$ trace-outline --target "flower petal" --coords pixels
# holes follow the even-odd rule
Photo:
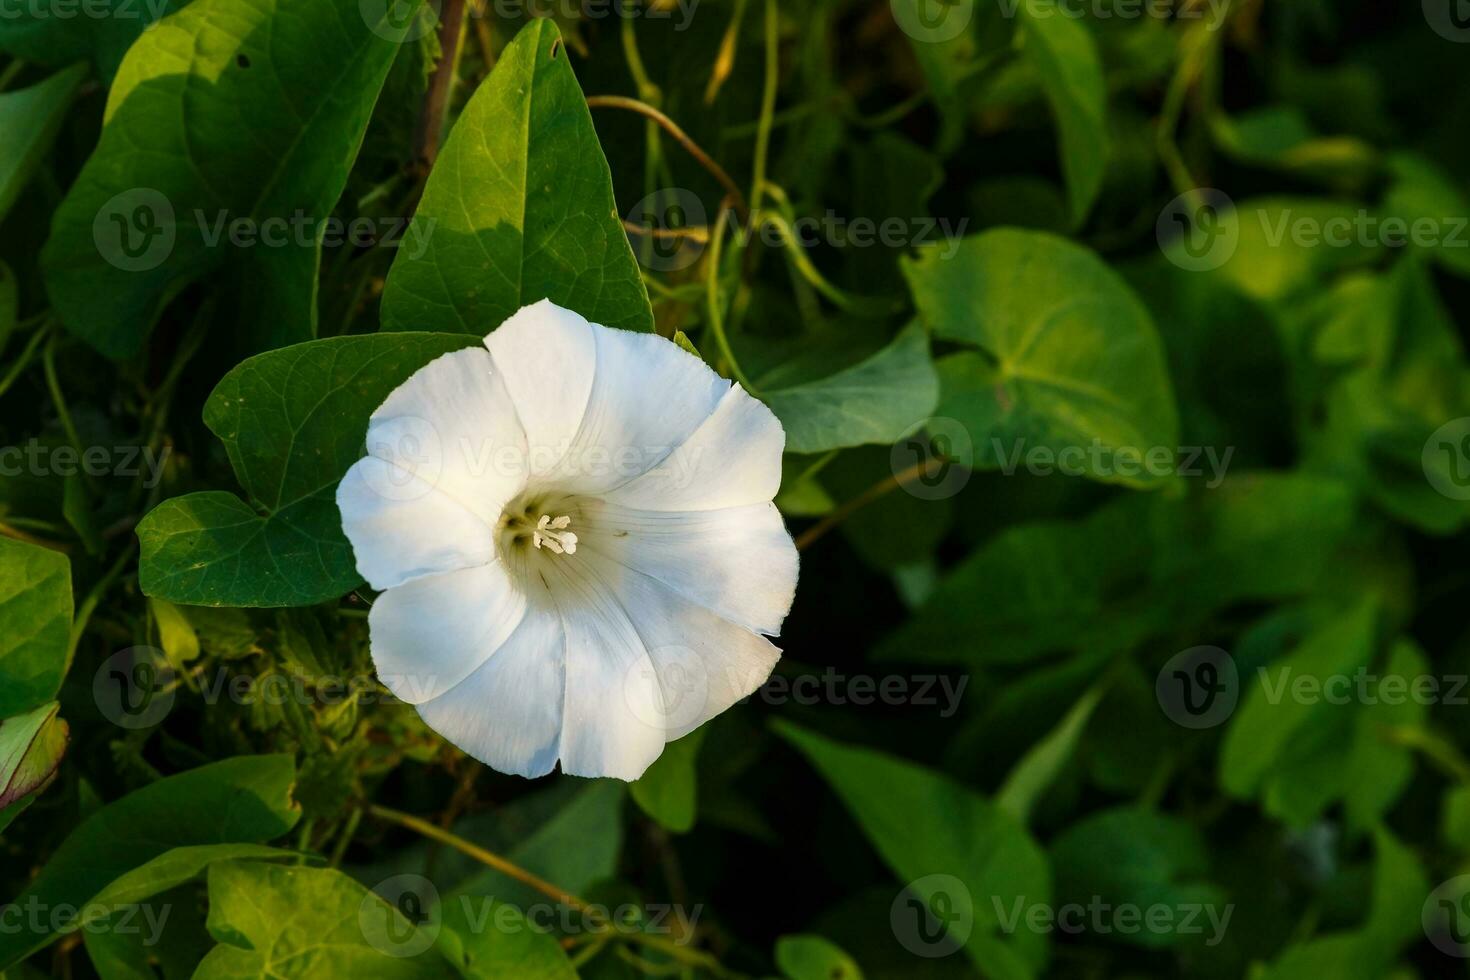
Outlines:
[[[581,553],[597,575],[618,598],[645,647],[660,685],[662,717],[658,719],[669,741],[680,738],[753,693],[768,679],[782,652],[763,636],[723,619],[649,577],[590,553]]]
[[[336,497],[345,533],[352,545],[359,572],[375,590],[391,589],[415,578],[484,564],[494,559],[495,545],[490,527],[478,517],[418,477],[376,457],[368,456],[355,463],[338,486]]]
[[[366,440],[369,453],[425,480],[494,528],[504,505],[525,486],[526,439],[505,380],[484,348],[471,348],[444,355],[422,368],[396,389],[372,416]]]
[[[580,494],[602,494],[651,470],[685,442],[714,411],[731,385],[699,359],[658,335],[603,328],[594,331],[597,355],[596,376],[580,429],[556,473],[559,489]]]
[[[607,494],[607,498],[625,507],[662,511],[690,511],[711,510],[772,501],[779,489],[785,436],[780,423],[770,409],[736,384],[726,392],[713,413],[678,448],[653,469]]]
[[[415,705],[432,700],[464,680],[509,639],[527,614],[526,598],[514,588],[502,564],[495,562],[472,568],[419,578],[381,594],[369,614],[372,657],[380,679],[399,699]]]
[[[561,461],[581,425],[596,373],[596,345],[592,326],[581,316],[545,300],[521,309],[485,338],[485,346],[504,380],[517,411],[526,436],[532,472],[549,472]]]
[[[592,576],[585,564],[574,560],[551,564],[557,578],[552,587],[566,632],[566,686],[560,750],[562,772],[585,777],[613,777],[629,781],[637,780],[661,753],[666,740],[665,715],[657,671],[628,615],[611,591]]]
[[[679,595],[742,627],[776,636],[794,600],[798,566],[797,550],[774,504],[768,503],[710,511],[670,512],[638,510],[603,501],[587,505],[579,532],[579,548],[590,548],[605,557],[651,577]]]
[[[416,708],[424,722],[467,753],[498,771],[532,778],[549,773],[557,761],[562,723],[565,672],[564,631],[559,615],[554,610],[531,608],[502,646],[462,682]]]

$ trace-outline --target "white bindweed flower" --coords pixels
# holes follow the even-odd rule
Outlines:
[[[566,773],[636,780],[659,755],[666,741],[680,737],[754,691],[768,676],[781,652],[761,634],[776,635],[795,597],[797,551],[772,500],[779,486],[785,432],[768,408],[663,337],[602,327],[545,300],[517,312],[479,346],[439,357],[398,387],[371,417],[366,456],[348,470],[336,498],[362,576],[381,593],[370,611],[371,651],[380,679],[396,696],[415,705],[427,724],[474,757],[503,772],[537,777],[560,763]]]

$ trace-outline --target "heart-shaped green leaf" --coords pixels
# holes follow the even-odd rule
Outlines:
[[[545,298],[606,326],[651,330],[653,313],[613,197],[610,172],[556,24],[549,19],[533,19],[517,34],[457,121],[426,185],[409,238],[428,243],[420,256],[401,251],[391,268],[383,293],[382,316],[385,329],[453,331],[485,336],[519,308]]]
[[[952,259],[927,249],[903,266],[921,316],[935,336],[975,346],[980,351],[955,353],[938,362],[942,392],[938,415],[958,418],[973,439],[977,467],[1011,467],[1025,462],[1033,449],[1046,449],[1051,465],[1068,462],[1095,479],[1135,486],[1155,485],[1172,475],[1178,439],[1178,421],[1163,348],[1148,311],[1118,275],[1088,250],[1048,233],[1002,229],[965,239]]]
[[[139,522],[140,580],[146,595],[193,605],[256,607],[310,605],[340,596],[361,584],[351,546],[342,531],[334,491],[348,468],[361,456],[369,418],[392,390],[435,357],[475,344],[474,338],[448,334],[382,334],[324,339],[258,355],[240,364],[222,379],[205,405],[204,420],[226,446],[235,473],[251,502],[221,491],[195,493],[165,501]]]
[[[199,980],[254,978],[280,980],[317,977],[369,977],[399,980],[456,977],[448,961],[434,951],[431,931],[421,931],[396,908],[375,896],[355,880],[333,869],[277,866],[254,861],[217,864],[210,869],[208,931],[220,943],[203,959],[194,975]]]

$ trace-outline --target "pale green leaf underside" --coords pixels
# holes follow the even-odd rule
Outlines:
[[[843,447],[894,442],[933,412],[938,393],[938,384],[929,353],[928,337],[917,323],[906,328],[891,344],[857,365],[821,379],[788,388],[762,392],[762,397],[785,427],[787,452],[816,453]]]

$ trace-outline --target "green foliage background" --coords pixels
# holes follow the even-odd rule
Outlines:
[[[0,899],[0,976],[9,977],[585,977],[1400,978],[1463,975],[1470,843],[1464,547],[1470,511],[1469,233],[1470,29],[1458,0],[1138,3],[1125,0],[703,0],[699,3],[392,5],[371,0],[57,0],[4,7],[0,39]],[[333,501],[375,406],[411,372],[546,296],[601,323],[673,337],[766,401],[788,432],[781,507],[803,550],[802,580],[772,683],[678,743],[638,783],[501,777],[460,754],[372,680],[362,586]],[[158,703],[139,721],[110,693],[144,667]],[[1179,709],[1185,682],[1221,684],[1224,708],[1206,719]],[[273,246],[232,233],[299,217],[311,230]],[[438,889],[434,916],[392,890],[404,874]],[[1029,925],[1025,910],[1089,909],[1080,928]],[[157,937],[124,926],[136,909],[170,911]],[[1162,909],[1172,924],[1129,928],[1112,911]],[[328,216],[371,231],[345,243],[327,233]],[[549,902],[570,915],[546,930],[526,927]]]

